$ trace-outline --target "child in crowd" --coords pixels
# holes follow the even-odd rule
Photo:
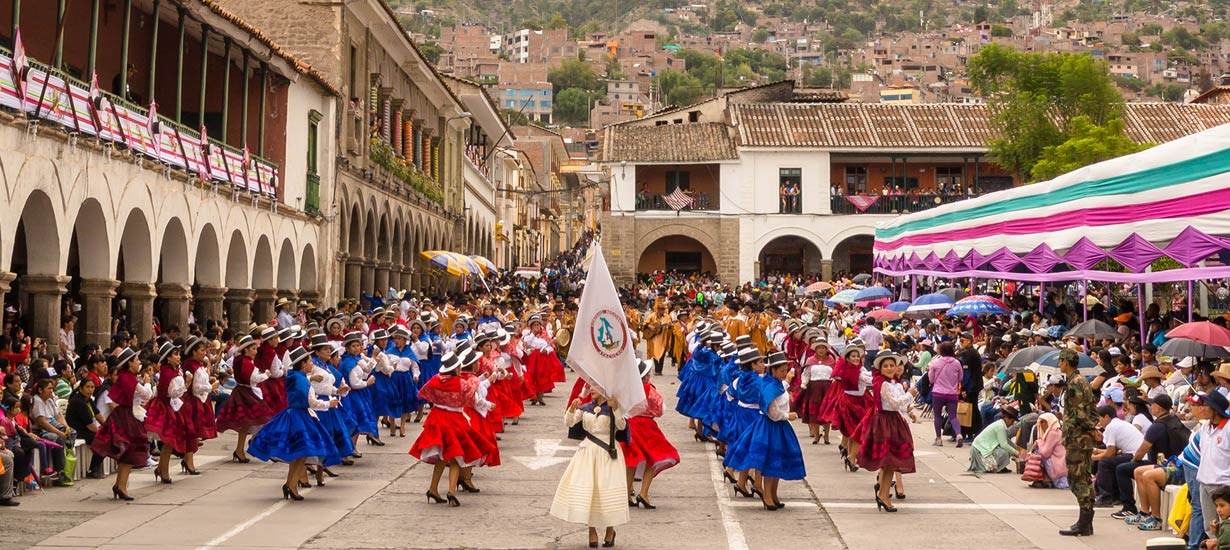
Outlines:
[[[1224,487],[1212,493],[1212,499],[1215,505],[1217,519],[1212,522],[1216,534],[1216,538],[1205,541],[1206,548],[1209,550],[1230,550],[1230,490]]]

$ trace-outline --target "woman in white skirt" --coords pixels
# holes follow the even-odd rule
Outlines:
[[[596,389],[590,389],[592,402],[581,407],[581,399],[573,399],[565,415],[570,438],[581,440],[578,450],[572,458],[559,484],[550,511],[551,515],[568,522],[589,525],[589,545],[592,549],[598,546],[597,528],[606,526],[602,547],[614,547],[616,534],[614,527],[629,522],[629,512],[626,497],[625,463],[619,441],[627,439],[627,421],[616,400],[609,400]]]

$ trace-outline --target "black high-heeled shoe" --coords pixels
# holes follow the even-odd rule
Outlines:
[[[782,509],[786,507],[785,503],[781,502],[775,502],[775,505],[776,509]]]
[[[615,547],[616,532],[612,531],[610,539],[604,539],[602,547],[606,548]]]
[[[747,498],[751,498],[754,496],[749,492],[737,484],[734,484],[732,487],[737,494],[742,497]]]
[[[442,498],[435,493],[430,490],[426,491],[426,496],[428,499],[429,503],[443,503],[447,502],[446,499]]]
[[[729,482],[729,483],[736,484],[738,483],[735,477],[734,477],[727,471],[723,470],[723,475],[725,480]]]
[[[135,499],[128,495],[119,489],[117,484],[112,489],[113,499],[125,501],[131,501]]]
[[[708,439],[702,434],[698,433],[694,433],[694,437],[695,441],[705,443],[709,442],[708,441]]]
[[[359,458],[359,459],[363,458],[363,456],[360,452],[356,451],[349,455],[354,458]]]
[[[648,510],[652,510],[656,509],[656,506],[651,504],[642,496],[638,494],[636,497],[636,503],[644,508]]]
[[[878,495],[876,495],[877,511],[882,510],[886,512],[894,513],[898,511],[898,509],[889,505],[882,500]]]
[[[296,485],[300,488],[311,488],[312,486],[310,482],[302,481],[298,481]]]
[[[894,495],[897,499],[902,500],[906,498],[905,494],[897,489],[897,484],[894,480],[890,485],[893,491]]]
[[[776,504],[772,504],[765,503],[763,499],[762,500],[762,506],[763,504],[765,510],[768,511],[775,511],[779,510],[779,509]]]
[[[200,470],[190,469],[187,465],[185,460],[181,460],[180,465],[181,463],[181,472],[185,474],[196,476],[201,474]]]
[[[481,490],[474,486],[464,479],[459,479],[458,484],[458,488],[462,489],[465,493],[479,493]]]
[[[385,443],[378,439],[370,435],[366,435],[366,440],[369,445],[380,447],[385,446]]]
[[[354,461],[348,458],[346,458],[341,461],[342,466],[352,466],[354,465]]]
[[[292,491],[288,484],[284,484],[282,487],[283,498],[292,500],[296,501],[300,501],[304,499],[304,497]]]
[[[755,497],[760,499],[763,500],[763,493],[757,488],[753,485],[750,489],[751,494]]]
[[[334,473],[328,468],[323,466],[319,466],[319,468],[323,471],[326,476],[333,478],[339,477],[339,475]]]
[[[155,479],[163,484],[172,484],[172,479],[168,476],[164,476],[157,468],[154,472]]]
[[[232,453],[232,461],[236,463],[241,463],[245,464],[250,463],[250,458],[245,457],[241,458],[237,450]]]
[[[446,493],[446,497],[449,507],[458,507],[461,505],[458,499],[453,493],[449,492],[450,493]]]

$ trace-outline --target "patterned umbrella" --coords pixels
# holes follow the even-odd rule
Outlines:
[[[908,309],[911,304],[907,301],[900,301],[898,302],[894,302],[886,306],[886,309],[899,313],[904,313]]]
[[[462,256],[446,251],[433,250],[420,252],[420,256],[436,267],[448,273],[459,277],[468,276],[477,270],[477,265],[472,261]],[[473,265],[474,271],[469,268]]]
[[[859,291],[853,289],[849,289],[837,293],[825,302],[831,302],[837,304],[851,305],[856,302],[855,297]]]
[[[951,308],[954,304],[954,300],[945,294],[941,293],[933,293],[920,296],[908,307],[907,311],[912,312],[922,312],[941,311]]]
[[[826,282],[816,282],[806,287],[805,290],[808,293],[816,293],[831,289],[832,285]]]
[[[855,296],[855,301],[858,302],[869,301],[879,299],[891,299],[893,295],[892,291],[880,285],[876,285],[867,287],[859,291]]]
[[[1002,309],[1007,310],[1011,309],[1000,299],[985,295],[973,295],[956,301],[957,304],[972,302],[985,302],[990,303]]]
[[[472,255],[468,257],[477,264],[484,274],[488,274],[498,270],[494,263],[482,256],[476,255]]]
[[[1007,314],[1008,310],[993,303],[982,301],[971,301],[969,302],[959,302],[947,311],[947,315],[955,317],[970,315],[978,316],[983,315],[988,315]]]

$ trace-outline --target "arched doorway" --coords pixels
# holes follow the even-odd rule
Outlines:
[[[873,265],[873,251],[874,237],[870,235],[855,235],[844,239],[835,246],[833,257],[833,268],[834,276],[841,274],[853,275],[861,273],[871,273]]]
[[[680,235],[672,235],[659,238],[646,247],[638,259],[637,273],[651,273],[655,271],[674,271],[684,273],[717,273],[717,266],[714,257],[709,249],[696,239]]]
[[[809,240],[803,237],[792,235],[788,235],[775,238],[767,243],[760,251],[758,257],[760,277],[773,273],[789,273],[793,274],[814,273],[821,273],[821,265],[822,255],[818,247]]]

